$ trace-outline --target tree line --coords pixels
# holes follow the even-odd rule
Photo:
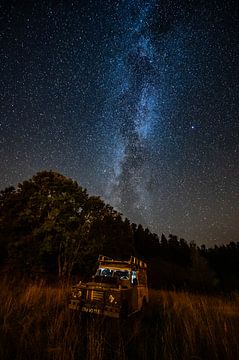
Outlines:
[[[31,179],[19,184],[17,188],[9,187],[0,192],[0,261],[3,268],[30,275],[52,274],[59,278],[67,278],[78,273],[82,277],[87,277],[94,272],[99,253],[115,258],[127,259],[132,255],[139,257],[147,261],[149,266],[149,281],[151,286],[155,288],[175,288],[212,291],[217,290],[230,291],[239,289],[239,242],[207,249],[205,246],[198,247],[193,243],[188,243],[183,239],[171,234],[167,238],[163,233],[160,237],[142,226],[132,223],[99,197],[89,195],[77,182],[58,173],[51,171],[44,171],[36,174]]]

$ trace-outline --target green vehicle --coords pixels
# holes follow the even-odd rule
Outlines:
[[[82,282],[72,287],[72,296],[68,307],[73,310],[77,310],[81,312],[97,314],[116,318],[127,317],[139,311],[144,309],[149,300],[147,281],[147,264],[144,262],[132,256],[129,261],[125,261],[115,260],[102,255],[100,255],[98,259],[99,266],[95,274],[89,282],[83,283]]]

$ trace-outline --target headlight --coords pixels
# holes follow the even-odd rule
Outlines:
[[[82,295],[82,291],[80,290],[76,291],[78,290],[74,290],[72,293],[73,298],[81,297]]]

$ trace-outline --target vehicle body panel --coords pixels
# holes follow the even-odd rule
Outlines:
[[[145,304],[149,301],[147,282],[147,267],[146,263],[133,257],[131,257],[129,261],[124,261],[114,260],[101,255],[98,258],[99,266],[95,275],[90,282],[76,284],[72,289],[72,297],[69,304],[69,309],[95,314],[113,317],[117,318],[127,316],[141,310]]]

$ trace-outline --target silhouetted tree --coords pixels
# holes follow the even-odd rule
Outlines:
[[[231,242],[227,245],[216,246],[208,249],[204,245],[197,247],[192,241],[189,245],[184,239],[170,233],[168,239],[162,233],[160,241],[158,235],[151,232],[148,228],[132,223],[128,220],[97,196],[89,196],[86,191],[71,179],[52,171],[39,172],[29,180],[19,184],[17,188],[9,187],[0,192],[0,262],[7,260],[21,268],[31,272],[36,268],[40,268],[57,273],[59,277],[69,276],[73,272],[79,271],[87,276],[95,265],[100,253],[112,257],[128,259],[130,255],[135,255],[146,260],[149,265],[149,279],[153,287],[207,289],[219,288],[228,291],[239,289],[239,243]]]

